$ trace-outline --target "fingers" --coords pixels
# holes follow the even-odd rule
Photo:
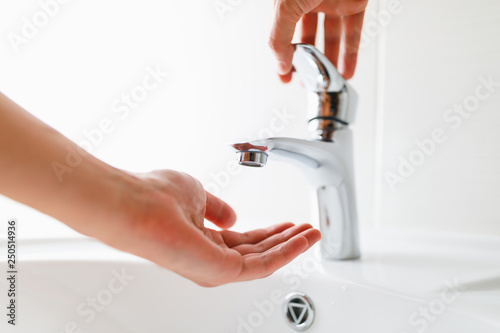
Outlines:
[[[251,256],[243,259],[243,266],[239,278],[240,281],[251,280],[268,276],[277,270],[290,262],[304,251],[309,246],[307,239],[301,236],[296,236],[285,243],[273,249],[258,256]]]
[[[287,83],[291,81],[292,77],[292,71],[284,75],[279,75],[279,78],[282,83]]]
[[[303,15],[301,20],[299,29],[300,33],[300,42],[303,43],[314,45],[315,43],[317,28],[318,17],[317,13],[309,13]]]
[[[342,76],[346,79],[350,79],[354,74],[357,62],[357,58],[361,35],[362,27],[364,16],[364,11],[350,16],[344,17],[342,21],[343,38],[344,42],[343,56],[341,72]]]
[[[266,277],[290,262],[299,255],[308,249],[321,238],[318,230],[314,229],[311,229],[304,232],[308,235],[301,234],[302,233],[293,237],[287,241],[259,255],[249,255],[243,257],[243,266],[239,278],[240,281],[249,280]]]
[[[321,238],[320,232],[309,225],[303,225],[294,227],[292,223],[284,223],[264,229],[257,230],[244,234],[240,234],[226,230],[216,232],[230,244],[230,240],[241,242],[245,240],[258,242],[259,239],[265,244],[263,248],[269,248],[261,253],[252,253],[243,255],[234,248],[228,248],[223,244],[216,245],[210,242],[212,246],[198,246],[193,248],[197,265],[187,265],[182,271],[176,270],[182,275],[186,276],[200,285],[208,287],[239,281],[245,281],[265,277],[287,264],[303,252],[307,250]],[[282,240],[265,242],[267,240],[272,240],[282,233],[284,233]],[[206,243],[207,239],[196,240],[196,244],[202,245]],[[196,237],[203,235],[196,233]]]
[[[318,17],[317,13],[308,13],[303,15],[300,21],[299,25],[300,39],[300,43],[304,43],[314,45],[315,43],[317,28]],[[292,77],[292,71],[285,75],[280,75],[280,79],[283,83],[287,83],[291,81]]]
[[[206,191],[206,203],[205,218],[215,224],[221,228],[228,228],[235,224],[236,219],[236,215],[233,209],[226,203],[217,197]]]
[[[292,65],[292,61],[294,49],[291,43],[294,35],[295,27],[303,14],[307,13],[317,6],[322,0],[275,0],[275,6],[273,24],[269,40],[269,45],[274,54],[277,71],[282,81],[285,82],[291,78]]]
[[[316,35],[317,15],[309,12],[325,12],[325,54],[336,67],[339,62],[339,54],[342,54],[341,69],[340,71],[344,78],[349,79],[353,76],[355,70],[365,8],[368,0],[335,1],[311,0],[275,0],[274,17],[273,24],[269,40],[269,45],[274,54],[277,71],[282,82],[287,83],[292,79],[292,63],[294,48],[291,44],[297,23],[302,18],[300,29],[302,43],[314,44]],[[341,53],[339,45],[344,45]]]
[[[307,230],[299,235],[305,237],[308,241],[309,244],[304,251],[305,252],[321,239],[321,234],[319,230],[313,228],[308,230]]]
[[[245,255],[255,253],[261,253],[266,251],[288,240],[294,236],[308,230],[313,227],[307,224],[301,224],[303,225],[295,226],[291,227],[281,232],[264,239],[258,243],[254,244],[241,244],[232,248],[237,251],[242,255]]]
[[[227,230],[220,231],[226,245],[230,248],[232,248],[241,244],[255,244],[260,242],[267,238],[280,233],[294,226],[294,223],[282,223],[263,229],[259,229],[251,231],[244,233],[240,233]]]
[[[340,50],[341,38],[342,33],[341,30],[342,24],[342,19],[340,16],[332,15],[325,15],[324,25],[325,43],[324,54],[332,63],[336,68],[338,65],[338,59]]]
[[[306,251],[313,245],[322,238],[320,233],[319,230],[318,230],[311,227],[307,229],[292,237],[300,236],[303,237],[307,239],[309,244],[304,250],[305,251]],[[259,256],[266,252],[265,250],[261,253],[257,252],[244,255],[244,258],[256,256]],[[282,241],[284,242],[279,243],[273,247],[270,247],[267,251],[271,251],[276,247],[278,247],[285,243],[286,243],[286,241]]]

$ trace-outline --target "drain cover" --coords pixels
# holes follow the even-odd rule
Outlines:
[[[312,303],[309,299],[305,294],[296,292],[296,293],[289,294],[286,298],[284,305],[284,309],[286,320],[290,327],[298,331],[304,331],[308,329],[312,324],[314,320],[314,309]]]

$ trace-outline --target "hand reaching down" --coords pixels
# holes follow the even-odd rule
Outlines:
[[[273,25],[269,40],[269,44],[274,54],[280,79],[285,83],[290,81],[292,76],[292,61],[294,49],[292,43],[295,27],[299,21],[300,42],[314,45],[316,37],[317,23],[319,12],[325,13],[324,29],[325,45],[324,53],[331,62],[337,67],[344,78],[349,79],[354,75],[365,9],[367,5],[368,0],[275,0]],[[341,59],[339,64],[339,55],[343,55]]]

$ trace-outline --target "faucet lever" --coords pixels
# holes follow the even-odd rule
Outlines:
[[[312,106],[311,118],[308,122],[317,122],[316,126],[320,139],[328,142],[333,140],[333,135],[334,131],[344,128],[350,124],[354,119],[354,112],[356,105],[357,97],[355,92],[346,81],[339,73],[333,64],[328,60],[326,56],[313,46],[306,44],[296,44],[294,55],[292,62],[297,73],[309,94],[310,102]]]
[[[306,44],[296,44],[292,62],[295,69],[300,78],[307,90],[318,93],[325,91],[326,92],[340,92],[343,88],[346,82],[326,56],[313,46]]]

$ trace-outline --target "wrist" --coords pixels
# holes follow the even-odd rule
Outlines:
[[[98,238],[109,237],[115,228],[118,228],[117,223],[127,223],[127,211],[126,197],[137,182],[137,177],[122,170],[113,167],[99,160],[81,149],[73,143],[69,142],[64,149],[79,156],[74,156],[76,163],[72,164],[70,172],[65,173],[62,180],[55,177],[51,191],[51,200],[45,203],[41,202],[41,211],[50,215],[61,221],[77,231],[85,235]]]

